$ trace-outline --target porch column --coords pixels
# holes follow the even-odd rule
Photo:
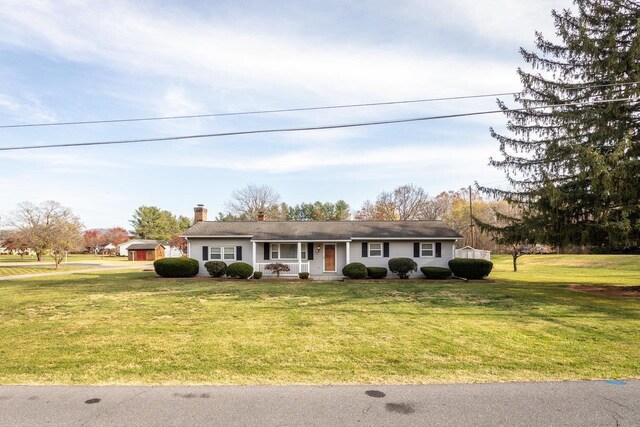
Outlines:
[[[350,242],[346,242],[346,264],[349,264],[350,262]]]
[[[301,242],[297,242],[297,253],[298,267],[298,271],[299,273],[302,272],[302,260],[301,255],[302,253],[301,248],[302,250],[302,246]]]
[[[254,270],[257,271],[257,253],[256,248],[257,246],[255,241],[252,241],[252,261]]]

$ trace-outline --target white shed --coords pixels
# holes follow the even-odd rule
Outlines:
[[[481,259],[487,260],[491,260],[491,252],[486,250],[476,249],[469,246],[465,246],[465,247],[455,250],[455,258]]]

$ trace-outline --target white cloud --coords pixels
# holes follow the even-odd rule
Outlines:
[[[157,108],[158,112],[165,116],[182,115],[192,115],[202,112],[202,107],[186,96],[184,89],[174,86],[170,86],[165,92]]]
[[[337,173],[358,171],[375,166],[378,173],[382,170],[415,170],[415,168],[427,168],[437,170],[449,168],[452,164],[468,166],[473,165],[486,164],[491,153],[485,145],[474,148],[449,145],[444,148],[440,145],[397,144],[391,143],[386,147],[377,147],[353,149],[335,143],[316,146],[312,148],[276,152],[272,154],[263,154],[256,157],[256,161],[247,161],[244,156],[230,155],[219,153],[212,155],[202,152],[191,155],[176,155],[172,157],[172,165],[182,167],[216,169],[255,173],[281,174],[298,172],[308,170],[311,166],[315,170],[330,168],[340,169]],[[140,160],[144,163],[161,165],[165,163],[164,159],[152,157]]]
[[[49,122],[53,122],[57,120],[56,114],[44,105],[38,97],[31,94],[27,94],[19,98],[5,94],[0,93],[0,111],[4,111],[6,116],[10,117],[17,122],[31,122],[36,121]],[[4,122],[1,124],[10,124],[12,123]]]
[[[410,0],[401,4],[397,11],[406,18],[415,21],[424,21],[430,18],[436,18],[439,25],[465,31],[483,39],[486,43],[496,46],[508,43],[513,44],[514,50],[523,45],[530,46],[534,40],[534,31],[541,31],[547,39],[555,37],[555,31],[551,14],[552,9],[560,10],[572,6],[572,0],[537,0],[533,1],[515,0],[449,0],[445,2],[426,2],[422,0]]]
[[[502,88],[509,82],[516,83],[513,66],[480,56],[445,54],[438,50],[431,53],[414,49],[411,45],[377,46],[299,38],[234,29],[232,23],[217,22],[212,18],[202,19],[195,15],[166,14],[130,3],[109,3],[109,7],[80,3],[42,1],[14,4],[7,2],[0,10],[0,22],[5,28],[0,38],[3,42],[30,48],[48,55],[57,55],[70,60],[105,64],[123,71],[185,79],[195,82],[222,86],[229,90],[249,90],[301,98],[306,95],[322,99],[362,100],[414,96],[419,93],[439,95],[456,91],[463,92]]]

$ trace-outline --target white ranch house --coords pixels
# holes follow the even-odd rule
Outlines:
[[[278,262],[287,264],[290,270],[286,275],[297,276],[299,272],[309,272],[311,277],[333,279],[342,277],[342,268],[350,262],[360,262],[369,267],[388,267],[389,259],[399,257],[413,258],[419,267],[426,266],[448,267],[448,261],[454,257],[455,242],[463,237],[440,221],[260,221],[238,222],[206,221],[206,209],[199,207],[196,211],[196,223],[182,235],[188,240],[188,256],[200,261],[199,275],[208,276],[204,264],[210,260],[220,260],[228,264],[240,261],[251,264],[255,271],[262,271],[267,277],[272,273],[264,268],[267,264]]]

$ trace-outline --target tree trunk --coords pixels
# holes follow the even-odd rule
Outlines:
[[[517,261],[518,255],[517,253],[513,253],[512,255],[513,259],[513,271],[516,272],[517,272]]]
[[[37,260],[39,262],[43,261],[44,259],[44,253],[38,252],[36,252]]]

